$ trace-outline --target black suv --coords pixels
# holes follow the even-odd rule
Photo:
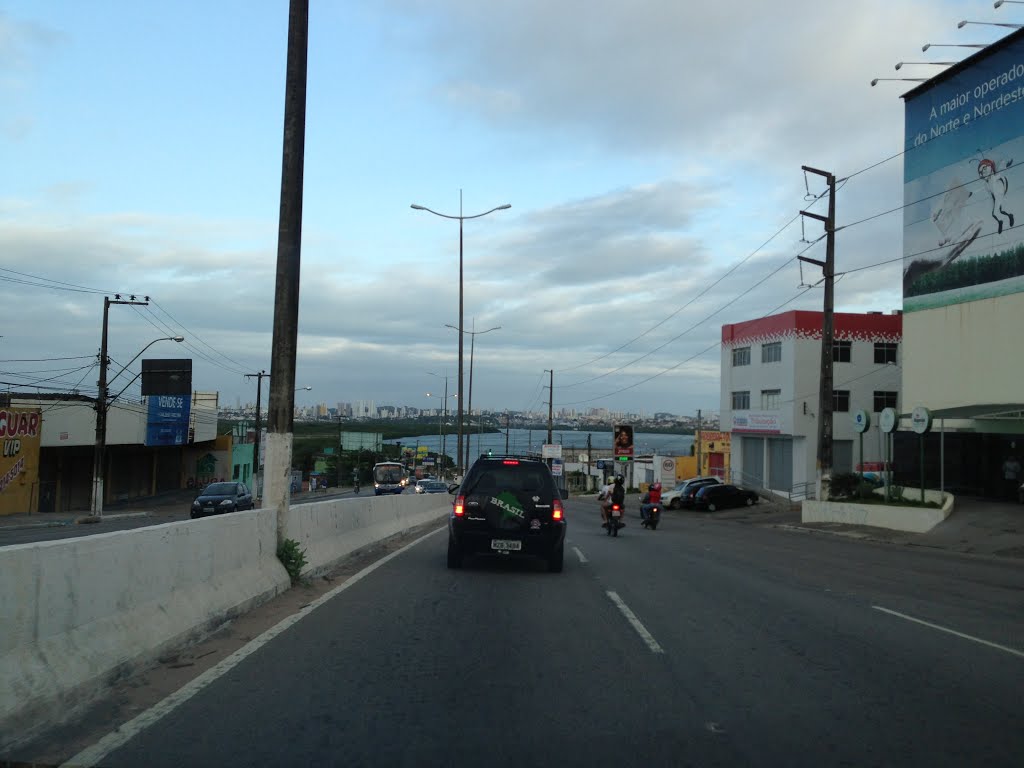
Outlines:
[[[568,498],[568,492],[557,488],[547,465],[539,459],[508,456],[480,457],[472,466],[460,486],[451,490],[455,497],[450,517],[447,562],[449,568],[459,568],[466,554],[489,554],[539,557],[546,560],[549,572],[562,572],[566,526],[563,499]]]

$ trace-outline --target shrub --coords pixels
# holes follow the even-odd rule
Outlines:
[[[277,550],[277,556],[279,560],[285,568],[293,584],[297,583],[300,579],[302,569],[307,563],[304,550],[301,549],[297,541],[290,539],[286,539],[279,546]]]
[[[850,498],[858,494],[858,489],[862,481],[860,476],[855,473],[839,473],[832,476],[829,481],[829,499]]]

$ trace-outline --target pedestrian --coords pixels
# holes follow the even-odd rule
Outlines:
[[[1020,482],[1021,465],[1014,454],[1010,454],[1002,465],[1002,469],[1005,487],[1004,494],[1011,500],[1018,498],[1018,490]]]

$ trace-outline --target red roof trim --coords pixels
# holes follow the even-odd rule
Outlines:
[[[780,314],[722,326],[722,344],[731,346],[750,341],[762,342],[794,336],[806,339],[820,339],[822,334],[823,312],[793,310]],[[902,336],[902,315],[843,313],[834,313],[834,335],[837,340],[899,340]]]

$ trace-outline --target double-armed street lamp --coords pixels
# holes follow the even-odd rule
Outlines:
[[[506,210],[511,208],[511,204],[504,204],[478,214],[470,215],[462,215],[462,193],[460,189],[460,215],[451,215],[442,213],[418,204],[412,204],[411,208],[431,213],[442,218],[459,220],[459,296],[458,345],[458,443],[457,464],[461,461],[463,446],[463,370],[464,348],[463,342],[464,332],[463,255],[463,224],[464,220],[480,218],[500,210]],[[459,474],[459,467],[456,465],[456,474]]]
[[[442,435],[442,424],[447,416],[447,401],[449,397],[458,398],[457,394],[448,395],[448,376],[442,376],[439,374],[428,372],[428,374],[445,380],[444,396],[440,396],[434,393],[427,392],[425,396],[429,398],[433,397],[442,399],[442,406],[439,410],[439,441],[438,446],[440,452],[438,458],[439,465],[438,470],[440,474],[441,464],[445,461],[446,453],[446,431]]]
[[[473,367],[475,340],[475,336],[484,334],[492,331],[501,329],[501,326],[496,326],[485,330],[477,332],[474,330],[465,332],[471,336],[471,351],[469,373],[469,390],[467,408],[468,417],[471,422],[472,414]],[[470,462],[469,458],[470,450],[470,438],[467,434],[465,449],[465,457],[464,466],[468,470]],[[454,330],[460,330],[449,324],[445,326]],[[475,329],[475,318],[472,325]],[[478,449],[479,447],[479,438],[478,440]]]

